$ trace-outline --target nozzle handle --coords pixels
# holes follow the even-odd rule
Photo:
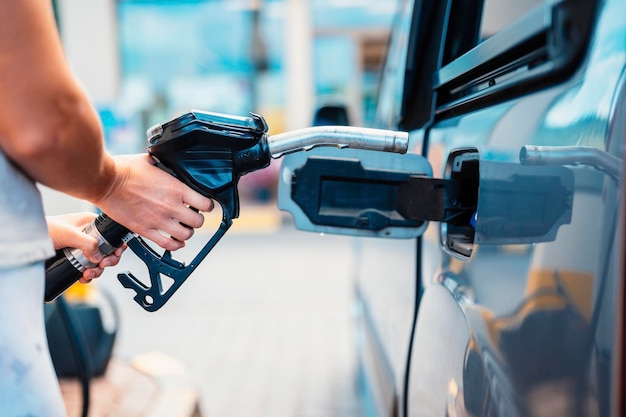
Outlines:
[[[44,302],[52,302],[72,285],[82,277],[82,271],[76,268],[72,263],[65,255],[63,249],[56,251],[56,256],[46,261],[46,275],[44,295]]]
[[[86,269],[95,267],[96,265],[87,259],[81,250],[73,248],[64,248],[57,251],[55,257],[46,261],[46,276],[44,296],[44,302],[50,302],[54,300],[78,280]],[[101,212],[83,231],[98,240],[99,251],[105,256],[110,255],[123,244],[126,236],[131,232],[123,226],[113,220],[105,214]]]

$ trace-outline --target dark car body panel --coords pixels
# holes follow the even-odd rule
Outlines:
[[[601,167],[582,164],[575,160],[557,167],[568,171],[572,177],[569,202],[548,201],[548,206],[559,205],[566,214],[548,238],[526,237],[503,230],[497,240],[489,228],[498,218],[480,213],[494,212],[494,200],[488,198],[490,184],[497,180],[513,180],[520,175],[520,150],[524,145],[593,147],[622,161],[626,118],[624,77],[626,46],[626,25],[620,17],[626,15],[624,2],[608,1],[597,3],[587,45],[575,65],[555,77],[526,85],[524,92],[513,86],[509,95],[488,97],[481,103],[452,109],[449,102],[435,105],[429,121],[417,117],[416,106],[406,102],[396,118],[400,127],[409,125],[433,168],[434,176],[445,177],[448,157],[454,150],[467,149],[479,154],[478,220],[472,254],[467,257],[443,249],[448,229],[444,223],[432,223],[419,244],[418,260],[405,258],[403,268],[396,267],[387,274],[373,268],[373,254],[395,253],[392,263],[414,247],[410,243],[361,243],[362,258],[357,290],[368,310],[370,332],[376,334],[394,377],[397,406],[379,407],[383,415],[452,416],[616,415],[617,371],[622,354],[616,318],[622,302],[620,263],[623,253],[621,240],[621,178],[606,173]],[[435,73],[433,85],[438,88],[456,72],[462,76],[464,61],[460,59]],[[537,195],[530,193],[504,196],[500,210],[532,204]],[[428,93],[415,94],[404,91],[404,101],[423,99]],[[410,355],[404,356],[402,347],[410,336]],[[418,308],[414,330],[409,326],[411,314]],[[381,127],[392,122],[388,115],[378,120]],[[420,266],[416,284],[410,269]],[[424,62],[423,57],[412,57],[407,62]],[[405,79],[405,86],[419,81]],[[413,299],[417,305],[409,306],[408,299]],[[423,10],[426,2],[417,2]],[[501,224],[511,225],[511,218]]]

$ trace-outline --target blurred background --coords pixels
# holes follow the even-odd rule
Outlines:
[[[321,105],[340,104],[348,107],[351,124],[366,126],[372,120],[380,65],[384,57],[397,0],[89,0],[54,0],[55,10],[68,60],[85,87],[100,114],[109,151],[115,154],[145,151],[145,129],[192,109],[242,115],[252,112],[260,114],[269,122],[270,134],[310,126],[315,109]],[[243,197],[265,200],[272,197],[274,168],[246,176],[241,183]],[[62,211],[71,203],[57,195],[47,204],[50,212]]]
[[[126,270],[145,276],[145,265],[128,250],[117,267],[108,269],[95,284],[72,289],[69,300],[92,333],[92,350],[105,350],[113,359],[103,380],[99,374],[92,384],[90,416],[180,416],[167,406],[163,388],[175,386],[179,403],[186,402],[181,373],[190,384],[197,407],[194,416],[368,416],[368,401],[361,391],[355,364],[359,337],[352,326],[360,311],[352,302],[351,272],[354,241],[350,238],[298,232],[274,204],[279,160],[266,169],[249,174],[240,180],[241,213],[233,227],[165,307],[155,313],[146,313],[132,299],[132,292],[121,287],[115,274]],[[372,122],[380,69],[397,5],[395,0],[54,0],[55,11],[68,60],[100,114],[109,152],[118,154],[146,151],[145,131],[154,124],[165,122],[191,109],[242,115],[253,112],[265,117],[271,134],[311,126],[315,109],[323,105],[346,105],[352,125],[367,126]],[[71,369],[61,379],[70,417],[80,415],[80,395],[66,339],[54,340],[57,329],[48,328],[57,372],[63,364]],[[47,215],[95,209],[87,204],[42,187]],[[188,260],[208,241],[214,229],[200,230],[176,258]],[[127,366],[150,377],[148,381],[131,378]],[[174,375],[174,383],[165,383],[161,375]]]

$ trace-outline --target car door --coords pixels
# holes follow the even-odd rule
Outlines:
[[[437,176],[477,185],[476,194],[465,201],[476,211],[431,226],[425,235],[421,278],[424,289],[415,330],[409,372],[407,410],[409,416],[437,415],[462,416],[618,415],[614,400],[616,366],[621,360],[621,350],[616,350],[618,318],[615,307],[621,304],[619,261],[622,252],[619,233],[621,181],[626,107],[624,82],[626,25],[614,17],[626,13],[625,3],[617,1],[595,2],[566,1],[541,3],[513,18],[494,33],[483,31],[490,12],[498,11],[490,2],[472,2],[483,11],[483,25],[453,26],[471,2],[451,2],[447,11],[439,66],[433,74],[434,109],[427,135],[426,154]],[[457,46],[473,38],[465,48]]]

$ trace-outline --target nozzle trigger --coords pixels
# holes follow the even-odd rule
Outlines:
[[[225,210],[221,224],[215,233],[188,266],[172,258],[170,251],[166,251],[161,256],[149,246],[141,237],[137,236],[126,243],[128,247],[145,263],[149,271],[150,285],[146,285],[129,272],[118,273],[118,279],[123,286],[136,292],[134,299],[145,311],[154,312],[161,308],[184,282],[225,234],[232,224],[232,220]],[[162,274],[172,279],[173,283],[165,289],[162,280]]]

